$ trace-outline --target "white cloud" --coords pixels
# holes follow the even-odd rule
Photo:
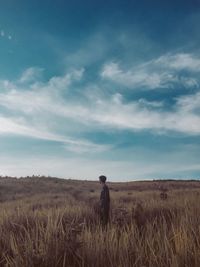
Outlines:
[[[156,110],[148,107],[151,105],[149,103],[145,106],[140,103],[135,102],[129,103],[121,103],[123,102],[115,103],[112,101],[107,101],[105,100],[104,104],[99,105],[95,110],[91,112],[90,118],[95,121],[109,127],[121,129],[127,129],[135,131],[147,130],[158,131],[162,130],[165,131],[173,131],[180,132],[188,134],[200,134],[200,116],[192,112],[189,112],[179,106],[175,106],[175,111],[170,111]],[[156,103],[152,103],[153,106]]]
[[[143,99],[129,103],[123,103],[123,98],[119,95],[115,95],[110,98],[99,99],[88,103],[87,104],[68,101],[64,101],[53,95],[46,93],[39,94],[34,92],[18,92],[14,91],[9,94],[0,94],[1,105],[5,105],[8,108],[21,111],[32,116],[45,116],[45,114],[53,114],[67,119],[71,119],[81,125],[89,125],[92,127],[97,128],[101,125],[110,128],[127,129],[135,131],[143,130],[147,129],[155,131],[163,130],[166,131],[175,131],[190,134],[200,134],[200,116],[194,112],[199,106],[199,94],[182,97],[178,98],[174,110],[169,112],[161,110],[163,104],[155,101],[147,101]]]
[[[180,53],[181,54],[177,54],[173,55],[169,54],[162,56],[155,61],[155,63],[162,66],[164,65],[165,67],[177,70],[189,70],[195,72],[199,72],[200,70],[200,58],[193,55],[192,54]]]
[[[73,117],[77,115],[77,111],[83,114],[81,106],[79,110],[76,107],[75,115],[71,104],[69,109],[65,109],[65,105],[62,100],[62,98],[59,94],[61,89],[67,89],[71,82],[81,79],[84,70],[75,70],[63,76],[53,77],[45,83],[37,82],[35,74],[38,74],[38,69],[30,68],[24,72],[21,79],[15,83],[7,81],[1,81],[0,85],[3,93],[0,93],[0,106],[5,107],[9,112],[13,110],[13,116],[9,117],[4,115],[0,115],[0,134],[13,134],[53,141],[62,142],[65,148],[70,151],[78,153],[92,152],[101,152],[109,149],[109,145],[99,145],[86,140],[78,139],[73,138],[54,133],[48,125],[54,125],[54,121],[52,121],[52,115],[64,116],[69,117]],[[27,90],[22,90],[21,87],[23,81],[23,89],[25,84]],[[32,81],[31,85],[28,81]]]
[[[163,80],[166,80],[166,74],[164,73],[161,75],[157,73],[148,73],[147,71],[134,69],[135,70],[124,71],[120,68],[118,64],[112,62],[106,65],[105,65],[101,74],[103,78],[109,79],[115,82],[128,87],[148,87],[152,89],[161,86]]]
[[[93,98],[90,91],[88,99],[86,94],[83,99],[78,98],[62,97],[62,90],[64,87],[68,91],[76,80],[81,78],[83,74],[83,70],[77,70],[60,77],[52,77],[48,82],[35,82],[26,84],[27,90],[21,90],[19,82],[0,81],[3,91],[0,95],[0,106],[5,108],[11,114],[10,117],[3,115],[0,118],[0,133],[18,134],[31,137],[62,142],[66,149],[76,153],[93,152],[101,152],[112,147],[108,145],[101,145],[85,140],[68,137],[66,133],[71,132],[73,137],[73,124],[76,125],[74,134],[81,131],[92,131],[100,129],[107,131],[115,129],[122,130],[139,131],[148,130],[160,133],[171,131],[192,135],[200,135],[200,93],[178,97],[171,111],[166,111],[164,102],[153,101],[149,101],[143,98],[136,101],[126,102],[121,94],[117,93],[113,95],[99,96],[94,94]]]
[[[186,112],[196,112],[198,115],[200,112],[200,92],[197,92],[197,93],[189,95],[185,95],[178,98],[177,99],[177,105],[180,110]]]
[[[172,55],[168,54],[142,64],[137,65],[127,70],[122,69],[118,63],[112,62],[105,64],[101,72],[101,77],[112,81],[118,84],[134,89],[153,89],[165,87],[173,87],[178,84],[187,88],[198,87],[199,85],[198,77],[196,77],[196,73],[200,72],[200,58],[194,56],[190,54],[178,54]],[[191,71],[194,75],[194,77],[189,77],[181,73],[182,70]]]
[[[54,76],[50,78],[47,82],[42,82],[40,81],[44,70],[43,68],[34,67],[30,67],[23,72],[18,82],[27,85],[25,84],[30,83],[32,84],[31,89],[36,89],[40,88],[40,90],[52,90],[56,89],[57,90],[61,89],[65,89],[70,85],[72,81],[80,80],[83,76],[84,70],[83,68],[79,69],[75,69],[70,72],[66,73],[62,76]]]
[[[0,89],[1,91],[5,91],[9,92],[11,90],[16,89],[16,84],[8,80],[0,80]]]
[[[82,68],[78,70],[74,70],[69,73],[64,74],[66,75],[60,76],[56,76],[51,78],[45,86],[44,84],[44,88],[51,90],[51,89],[54,90],[54,89],[57,90],[67,89],[67,88],[71,83],[73,81],[80,80],[82,78],[84,71],[84,69]]]
[[[20,83],[22,83],[35,82],[36,81],[41,77],[43,70],[42,68],[33,67],[29,67],[31,68],[26,69],[22,74],[19,80]]]

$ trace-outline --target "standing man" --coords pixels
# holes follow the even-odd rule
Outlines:
[[[106,176],[102,175],[98,177],[100,178],[99,179],[101,186],[102,184],[102,189],[100,197],[100,216],[101,222],[103,226],[103,227],[107,226],[109,219],[110,201],[109,189],[107,185],[106,184]]]

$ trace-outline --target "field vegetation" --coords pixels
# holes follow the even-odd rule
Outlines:
[[[102,229],[98,214],[98,201],[101,188],[98,182],[80,181],[35,176],[33,177],[20,178],[0,177],[0,266],[35,267],[113,267],[200,267],[200,181],[152,181],[121,183],[108,183],[111,197],[111,206],[110,223],[106,229]]]

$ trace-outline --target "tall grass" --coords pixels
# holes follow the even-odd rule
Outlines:
[[[21,197],[14,200],[8,200],[0,203],[0,266],[31,267],[31,266],[44,267],[59,266],[76,267],[145,267],[200,267],[200,189],[177,189],[169,191],[167,200],[160,199],[160,192],[155,190],[138,192],[129,190],[125,191],[111,191],[112,202],[110,223],[106,229],[102,229],[96,211],[93,207],[98,198],[99,191],[90,189],[77,194],[77,188],[71,187],[71,193],[66,194],[60,193],[56,195],[48,193]]]

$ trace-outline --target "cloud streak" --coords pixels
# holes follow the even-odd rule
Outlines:
[[[199,113],[196,113],[196,109],[200,109],[200,105],[198,101],[199,97],[199,92],[198,94],[186,96],[178,98],[173,110],[174,111],[163,111],[160,107],[158,103],[152,102],[146,102],[143,100],[137,101],[133,101],[130,103],[124,103],[120,99],[117,103],[113,98],[109,100],[105,100],[98,104],[98,106],[91,113],[91,119],[109,127],[121,129],[127,129],[135,131],[149,130],[160,133],[161,131],[165,132],[172,131],[192,135],[200,135],[200,117]],[[193,99],[196,99],[196,102],[193,102]],[[184,103],[187,103],[186,107]]]
[[[91,98],[91,94],[82,101],[72,100],[71,98],[63,100],[63,99],[59,94],[64,83],[67,87],[68,81],[66,82],[66,78],[60,78],[56,77],[56,82],[58,87],[52,86],[51,82],[53,78],[47,84],[40,88],[40,84],[35,84],[28,89],[30,90],[11,90],[0,94],[0,101],[2,106],[14,112],[22,112],[25,118],[30,121],[30,118],[44,117],[43,123],[45,126],[50,115],[66,119],[66,124],[69,119],[80,125],[80,128],[84,126],[90,126],[90,129],[97,129],[102,126],[106,127],[104,131],[109,131],[109,129],[129,130],[136,131],[149,130],[157,132],[161,132],[174,131],[186,134],[191,134],[200,135],[200,117],[199,113],[200,105],[200,92],[190,95],[178,97],[172,111],[167,111],[163,109],[164,102],[148,101],[142,98],[136,101],[126,102],[125,103],[123,97],[119,93],[106,97]]]
[[[33,127],[30,125],[25,124],[24,120],[23,119],[19,120],[20,119],[16,120],[15,118],[10,118],[2,117],[1,115],[0,120],[0,135],[17,135],[26,136],[26,137],[39,139],[58,142],[63,143],[65,148],[69,151],[71,151],[77,153],[89,153],[106,151],[108,148],[108,146],[100,145],[90,142],[86,140],[78,139],[74,139],[70,137],[64,136],[47,131]]]
[[[137,65],[127,70],[122,69],[118,62],[112,62],[105,64],[101,72],[101,76],[102,78],[135,90],[142,90],[162,88],[173,88],[178,85],[182,87],[190,88],[194,88],[199,86],[199,80],[196,74],[200,72],[200,59],[190,54],[168,54],[162,56],[158,58],[142,64]],[[183,73],[183,71],[190,72],[190,76]],[[194,77],[190,77],[192,72]]]

